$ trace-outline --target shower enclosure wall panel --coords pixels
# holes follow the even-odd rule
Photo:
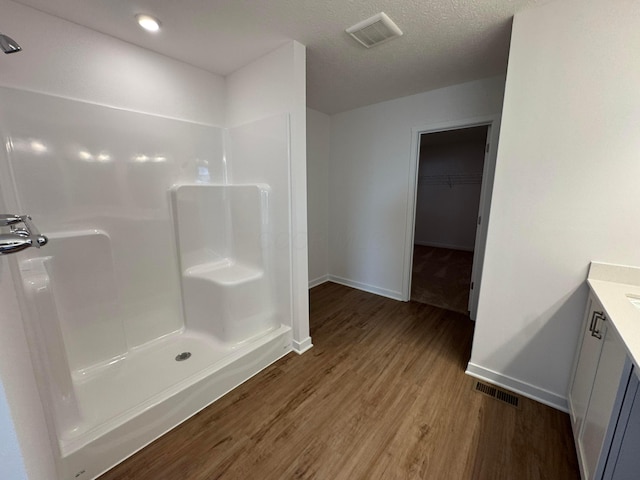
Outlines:
[[[49,234],[47,256],[41,256],[45,250],[28,250],[19,265],[28,304],[32,309],[31,317],[40,320],[33,324],[35,341],[43,354],[42,362],[47,374],[45,381],[52,407],[55,412],[54,419],[60,445],[64,451],[71,445],[83,441],[91,429],[118,414],[117,404],[122,401],[122,397],[110,402],[100,403],[87,401],[83,392],[90,379],[128,352],[121,314],[117,304],[117,293],[109,238],[107,233],[95,230]]]
[[[266,267],[274,277],[274,291],[277,313],[283,324],[292,325],[292,250],[298,237],[291,231],[290,166],[289,141],[290,135],[290,118],[288,114],[279,114],[229,129],[227,143],[230,161],[229,176],[233,184],[267,184],[270,188],[269,200],[271,216],[271,220],[264,233],[263,242],[272,252],[272,256],[265,260],[272,263]],[[306,233],[298,238],[302,242],[306,242]]]
[[[8,148],[7,157],[9,171],[13,178],[3,178],[3,183],[16,192],[16,198],[6,201],[12,209],[30,214],[43,232],[58,232],[96,230],[107,232],[110,237],[119,306],[121,310],[128,348],[137,346],[184,328],[174,230],[170,212],[168,191],[175,183],[194,182],[206,177],[210,181],[222,182],[222,129],[7,88],[0,88],[0,127]]]
[[[20,263],[23,278],[30,274],[32,269],[53,279],[50,285],[55,302],[55,308],[59,316],[58,320],[67,355],[70,371],[79,375],[94,366],[107,363],[127,352],[127,345],[122,316],[118,303],[118,294],[109,236],[104,231],[94,230],[48,234],[49,246],[44,257],[45,250],[32,250],[24,254],[30,259]]]
[[[211,327],[193,328],[184,321],[176,236],[169,192],[175,184],[222,183],[226,180],[223,129],[18,90],[0,87],[0,133],[7,150],[0,155],[0,187],[9,210],[29,214],[51,241],[44,249],[28,249],[8,259],[22,279],[21,301],[26,333],[61,478],[91,479],[139,449],[291,350],[290,317],[290,306],[277,300],[263,303],[273,313],[244,332],[231,329],[218,334]],[[242,253],[242,240],[235,248],[221,253],[252,269],[261,259],[265,276],[273,259],[259,258],[265,252]],[[187,351],[192,354],[188,361],[175,362],[176,354]],[[211,223],[193,226],[215,234]],[[280,140],[286,151],[280,163],[287,164],[286,136]],[[288,209],[274,214],[276,220],[288,214]],[[283,152],[281,146],[266,155]],[[287,197],[288,187],[277,195]]]

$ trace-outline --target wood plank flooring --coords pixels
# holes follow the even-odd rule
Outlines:
[[[345,479],[548,480],[580,479],[568,415],[522,397],[518,409],[472,390],[473,380],[463,373],[470,354],[473,323],[461,314],[413,302],[399,302],[327,282],[311,290],[311,323],[314,348],[302,355],[290,354],[100,478],[103,480],[306,479]]]
[[[473,252],[433,247],[421,245],[414,245],[411,291],[411,300],[462,313],[467,315],[472,270]]]

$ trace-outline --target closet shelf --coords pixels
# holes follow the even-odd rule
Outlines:
[[[452,188],[454,185],[475,184],[482,184],[482,174],[452,174],[450,175],[419,175],[418,182],[419,186],[442,185],[447,185]]]

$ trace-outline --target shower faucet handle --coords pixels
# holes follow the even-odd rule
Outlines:
[[[38,248],[44,245],[48,242],[48,238],[40,233],[35,225],[32,221],[31,217],[27,215],[22,215],[0,214],[0,227],[9,226],[12,233],[0,234],[0,255],[18,252],[32,246]],[[24,228],[19,228],[15,225],[22,223]]]
[[[22,222],[22,218],[18,215],[4,214],[0,214],[0,227],[3,226],[7,226]]]
[[[8,234],[0,234],[0,255],[3,255],[12,253],[16,253],[34,245],[30,238],[19,235],[17,234],[12,233]]]

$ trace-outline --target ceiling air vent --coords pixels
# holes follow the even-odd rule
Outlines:
[[[346,30],[353,38],[367,48],[377,45],[389,40],[403,35],[403,33],[399,28],[385,13],[381,12],[366,20],[360,22]]]

